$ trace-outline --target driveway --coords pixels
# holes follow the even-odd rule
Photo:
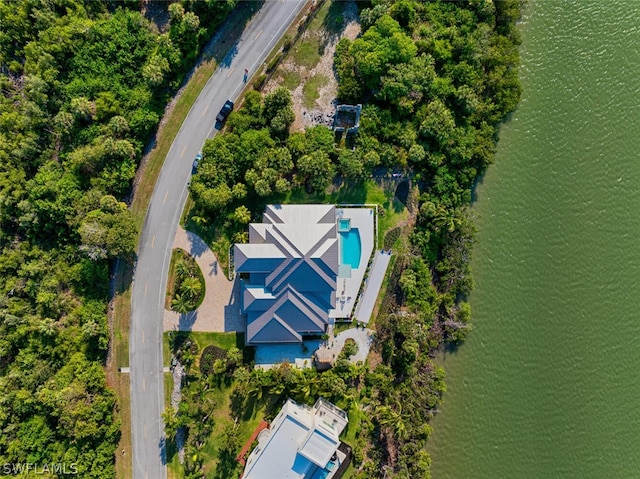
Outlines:
[[[343,348],[346,340],[346,339],[350,338],[355,340],[358,346],[358,352],[349,359],[351,363],[355,364],[359,361],[364,362],[368,355],[373,339],[374,330],[365,328],[352,328],[337,334],[337,337],[333,337],[328,340],[328,349],[334,352],[336,359]]]
[[[219,265],[215,254],[199,236],[178,226],[172,248],[180,248],[190,253],[195,259],[203,274],[205,281],[205,296],[201,305],[194,311],[184,314],[168,310],[164,310],[164,331],[184,331],[217,332],[244,331],[244,323],[241,318],[238,297],[239,279],[230,282]]]

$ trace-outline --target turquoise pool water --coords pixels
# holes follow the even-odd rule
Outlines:
[[[350,265],[352,269],[356,269],[359,267],[361,254],[361,239],[357,228],[353,228],[346,232],[340,232],[341,242],[341,265]]]
[[[339,219],[338,224],[338,231],[341,232],[348,232],[350,229],[350,219]]]

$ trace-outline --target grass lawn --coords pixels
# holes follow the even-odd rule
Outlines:
[[[360,408],[356,402],[354,402],[347,412],[348,416],[348,422],[347,426],[343,432],[341,438],[344,442],[353,447],[355,446],[357,433],[359,432],[360,428],[360,423],[362,419],[364,412]]]
[[[292,91],[296,89],[300,85],[301,79],[301,75],[296,71],[281,71],[280,74],[282,77],[281,85],[288,89]]]
[[[244,334],[232,332],[228,333],[204,332],[165,332],[163,335],[163,349],[164,365],[169,367],[171,355],[171,342],[174,335],[178,335],[187,336],[194,341],[198,346],[198,351],[201,352],[209,345],[213,345],[225,350],[235,347],[243,351],[244,345]]]
[[[319,89],[327,84],[329,80],[326,76],[322,75],[314,75],[305,82],[303,86],[303,102],[304,106],[310,109],[314,107],[316,100],[320,97]]]
[[[291,57],[296,64],[310,69],[317,65],[321,57],[322,44],[320,38],[313,36],[311,36],[299,42],[292,50]]]
[[[351,321],[336,321],[336,322],[333,329],[336,334],[340,333],[347,330],[354,328],[354,323]]]
[[[402,223],[408,219],[409,215],[407,208],[395,198],[395,190],[390,188],[384,188],[371,179],[368,179],[358,183],[343,183],[331,194],[309,194],[302,188],[296,188],[288,194],[283,203],[295,203],[356,204],[376,204],[380,206],[378,213],[378,245],[381,249],[383,244],[384,234],[390,229]]]

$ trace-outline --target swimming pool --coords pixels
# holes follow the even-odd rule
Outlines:
[[[357,228],[353,228],[346,232],[340,232],[341,242],[341,265],[350,265],[352,269],[356,269],[359,267],[361,254],[361,241],[358,229]]]

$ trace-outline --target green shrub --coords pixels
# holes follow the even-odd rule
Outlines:
[[[260,91],[263,87],[267,77],[266,74],[262,74],[257,77],[256,78],[253,84],[254,91],[255,90]]]
[[[227,352],[225,350],[213,345],[208,345],[203,351],[201,355],[199,364],[200,372],[204,375],[211,375],[214,371],[214,365],[217,360],[225,360],[227,356]]]
[[[359,349],[357,342],[353,339],[349,338],[345,340],[345,344],[343,348],[341,353],[344,357],[349,358],[357,353]]]
[[[400,226],[393,228],[385,233],[384,240],[384,249],[387,250],[391,250],[391,249],[395,243],[399,238],[402,230]]]

